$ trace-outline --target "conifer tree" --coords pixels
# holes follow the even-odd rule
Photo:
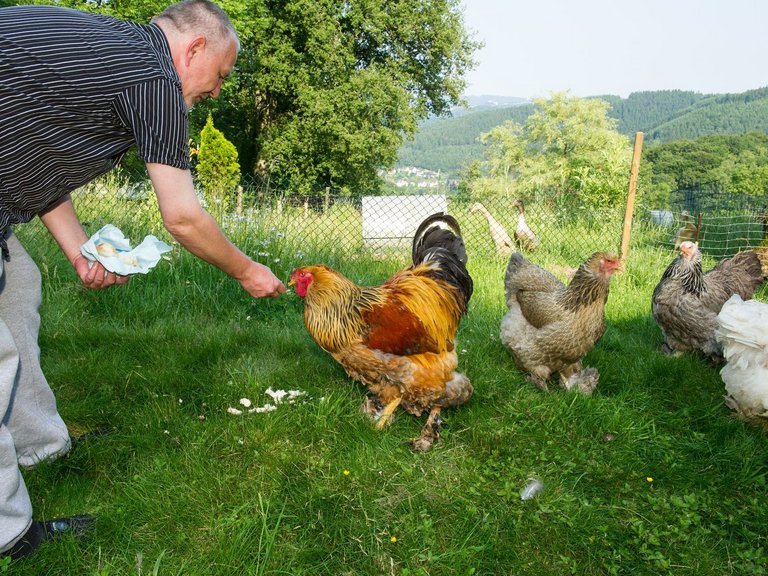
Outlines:
[[[214,126],[212,116],[209,114],[205,125],[201,132],[200,146],[198,151],[197,178],[203,190],[203,196],[209,210],[222,213],[228,211],[236,189],[240,181],[240,168],[237,151],[234,145]]]

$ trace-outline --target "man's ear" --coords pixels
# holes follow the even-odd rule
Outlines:
[[[203,52],[206,45],[206,38],[203,36],[197,36],[192,38],[187,45],[185,53],[185,63],[188,68],[192,60],[196,56]]]

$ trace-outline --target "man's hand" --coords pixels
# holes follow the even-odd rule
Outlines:
[[[246,275],[239,281],[242,287],[252,296],[256,298],[269,297],[276,298],[286,292],[286,288],[282,282],[276,277],[268,267],[256,262],[251,262],[251,266],[246,271]]]
[[[93,289],[101,289],[110,287],[117,284],[125,284],[130,280],[130,276],[121,276],[108,271],[98,262],[91,262],[81,255],[74,259],[73,265],[83,284],[87,287]]]

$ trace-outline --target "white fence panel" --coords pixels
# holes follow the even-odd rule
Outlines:
[[[394,247],[404,243],[410,243],[418,226],[426,217],[438,212],[448,212],[447,198],[443,195],[409,195],[407,196],[367,196],[362,198],[363,239],[365,247],[377,249]]]

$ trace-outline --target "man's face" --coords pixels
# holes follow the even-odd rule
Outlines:
[[[233,37],[217,46],[203,39],[197,45],[190,48],[190,56],[186,81],[181,84],[185,101],[189,108],[209,97],[218,97],[223,81],[233,70],[237,57],[237,42]]]

